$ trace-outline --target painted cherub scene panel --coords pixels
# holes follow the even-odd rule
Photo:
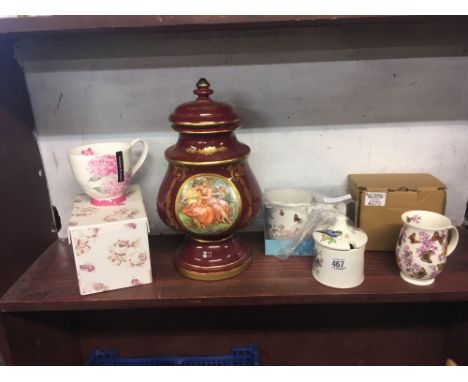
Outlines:
[[[215,234],[224,232],[230,229],[239,216],[240,208],[240,197],[235,187],[230,180],[221,176],[210,175],[199,175],[189,178],[181,187],[176,200],[176,213],[180,223],[191,232],[202,234]]]

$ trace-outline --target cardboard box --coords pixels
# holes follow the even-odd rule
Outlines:
[[[88,196],[84,194],[77,194],[68,230],[69,243],[72,244],[81,295],[83,295],[152,283],[152,274],[148,238],[149,226],[139,186],[133,185],[127,189],[127,199],[122,204],[114,206],[97,207],[92,205]]]
[[[411,173],[401,174],[351,174],[348,178],[348,185],[349,191],[355,203],[354,223],[368,234],[369,240],[366,246],[366,250],[387,251],[394,251],[400,228],[402,224],[400,215],[407,210],[427,210],[444,214],[446,202],[446,186],[431,174]]]

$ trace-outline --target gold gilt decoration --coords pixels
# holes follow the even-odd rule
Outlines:
[[[169,162],[175,165],[186,166],[205,166],[224,165],[226,164],[239,162],[245,160],[248,156],[248,154],[242,156],[233,158],[215,161],[182,161],[178,160],[168,159]]]
[[[227,121],[211,121],[191,122],[177,122],[172,125],[176,126],[212,126],[225,125],[237,123],[241,120],[238,119],[233,119],[235,120]]]
[[[186,175],[186,169],[183,167],[181,167],[174,165],[174,176],[177,180],[181,181],[185,179]]]
[[[230,129],[209,130],[194,130],[178,129],[176,127],[176,130],[184,133],[191,134],[213,134],[229,132],[233,130],[232,128]]]
[[[253,206],[252,208],[253,203],[253,199],[251,194],[250,189],[246,184],[243,178],[240,178],[240,181],[244,189],[245,195],[248,201],[249,208],[248,209],[247,213],[242,221],[242,223],[248,223],[250,219],[253,215]]]
[[[228,172],[229,171],[231,178],[235,181],[239,181],[244,174],[241,164],[237,163],[238,164],[229,165],[227,168]]]
[[[249,205],[247,212],[242,221],[242,223],[247,223],[253,215],[253,206],[252,208],[253,199],[250,191],[250,187],[247,186],[243,177],[244,173],[243,164],[238,163],[227,166],[227,170],[228,170],[233,181],[239,181],[244,190],[244,193]]]
[[[206,156],[210,156],[219,153],[225,152],[229,149],[227,147],[223,146],[215,147],[217,146],[208,146],[203,148],[197,149],[195,146],[185,147],[185,151],[190,154],[197,154]]]
[[[172,209],[170,208],[171,202],[171,198],[172,192],[176,182],[180,182],[184,180],[186,176],[186,170],[184,167],[174,166],[174,176],[169,186],[169,189],[166,195],[165,200],[167,215],[167,219],[169,223],[172,227],[176,229],[180,229],[178,224],[172,215]]]
[[[245,261],[245,263],[236,268],[231,269],[226,271],[216,272],[208,272],[204,273],[200,272],[196,272],[183,268],[179,265],[177,265],[178,271],[183,275],[190,278],[198,280],[210,281],[221,280],[233,277],[241,273],[246,269],[247,269],[253,259],[251,257]]]

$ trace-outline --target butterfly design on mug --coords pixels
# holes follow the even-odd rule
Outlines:
[[[427,274],[426,270],[423,268],[421,268],[421,270],[420,268],[418,272],[417,270],[416,277],[420,278],[424,278]]]
[[[409,223],[420,223],[421,221],[421,216],[415,215],[413,216],[406,216],[406,222]]]
[[[299,216],[296,214],[294,214],[294,222],[301,223],[302,221],[301,217],[300,219]]]
[[[444,240],[446,236],[447,235],[443,234],[442,235],[437,231],[435,231],[431,239],[431,241],[438,241],[440,245],[442,245]]]
[[[416,234],[414,231],[409,237],[411,243],[413,244],[420,243],[420,241],[416,239]]]
[[[432,263],[432,261],[430,257],[434,254],[434,251],[430,250],[427,250],[421,254],[421,261],[428,263]]]

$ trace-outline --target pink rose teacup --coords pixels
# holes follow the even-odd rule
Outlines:
[[[129,143],[99,143],[84,145],[71,149],[68,153],[70,164],[74,175],[83,190],[91,199],[92,205],[103,206],[114,205],[122,203],[126,198],[124,193],[129,184],[132,177],[139,169],[145,160],[148,153],[148,146],[147,142],[141,139],[136,139]],[[142,153],[133,167],[131,161],[132,155],[132,149],[137,143],[141,143],[143,147]]]

